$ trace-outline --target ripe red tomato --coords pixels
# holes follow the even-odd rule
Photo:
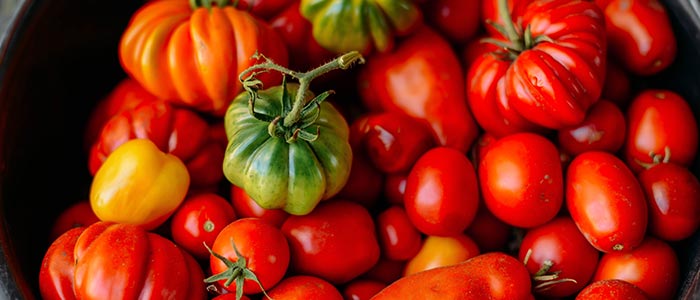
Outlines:
[[[278,283],[286,274],[290,260],[290,248],[281,230],[268,222],[258,218],[241,218],[232,222],[222,229],[216,238],[211,248],[212,253],[209,260],[210,269],[212,276],[205,280],[210,283],[216,283],[229,292],[238,292],[237,289],[242,289],[243,293],[248,295],[256,294],[269,289]]]
[[[488,34],[492,36],[498,36],[502,34],[489,24],[492,23],[498,24],[502,26],[504,23],[498,9],[498,0],[481,0],[481,21]],[[515,20],[522,15],[525,9],[529,3],[535,0],[507,0],[507,5],[508,9],[511,13],[511,17]]]
[[[700,226],[700,180],[688,169],[673,163],[661,163],[643,171],[637,176],[645,193],[649,210],[649,232],[655,236],[668,241],[678,241],[690,237]]]
[[[527,228],[543,224],[555,217],[562,205],[564,192],[563,173],[558,150],[551,141],[542,136],[531,133],[516,133],[497,140],[486,152],[478,167],[480,184],[484,202],[492,214],[509,225]]]
[[[237,218],[230,203],[225,199],[217,194],[209,193],[204,193],[192,196],[188,196],[172,215],[170,224],[171,234],[173,241],[193,255],[197,259],[204,260],[209,257],[210,253],[203,244],[212,245],[221,230]]]
[[[637,286],[626,281],[617,279],[608,279],[593,282],[587,286],[576,296],[575,300],[589,300],[612,299],[639,300],[647,300],[649,299],[645,293]]]
[[[403,207],[399,205],[393,205],[378,214],[376,218],[378,235],[382,255],[388,259],[399,260],[406,260],[415,256],[421,248],[422,238],[421,233],[411,222]]]
[[[379,281],[374,280],[362,279],[356,279],[347,284],[344,288],[342,293],[345,300],[368,300],[380,291],[387,286],[387,284]]]
[[[49,237],[50,241],[53,241],[64,233],[73,228],[78,227],[88,226],[96,222],[100,221],[92,209],[90,202],[87,199],[73,204],[61,212],[54,222]]]
[[[404,276],[435,268],[453,265],[467,260],[480,254],[478,246],[471,238],[464,234],[457,234],[457,235],[441,237],[442,236],[427,236],[423,242],[418,253],[407,262],[404,271]]]
[[[478,208],[479,198],[479,189],[475,170],[471,162],[463,153],[451,148],[441,146],[431,149],[420,157],[413,167],[408,175],[404,197],[404,206],[411,221],[417,229],[428,235],[449,236],[461,233],[467,228],[472,221]]]
[[[476,215],[473,221],[467,229],[465,233],[475,241],[482,253],[497,251],[504,251],[511,237],[511,229],[512,227],[494,216],[485,205],[480,205]]]
[[[234,211],[239,218],[253,217],[262,219],[269,222],[279,228],[289,215],[288,213],[281,209],[265,209],[261,207],[241,188],[231,184],[231,191],[230,193],[231,201]]]
[[[574,156],[584,152],[597,150],[610,152],[614,154],[621,149],[625,141],[625,134],[626,120],[624,114],[618,106],[607,100],[600,100],[591,107],[585,119],[580,123],[574,126],[563,128],[558,131],[558,141],[559,145],[565,152]]]
[[[458,44],[463,44],[471,40],[478,32],[481,28],[480,15],[481,4],[479,0],[466,1],[462,0],[439,0],[435,1],[429,1],[422,5],[426,22],[436,29],[453,43]]]
[[[267,19],[289,6],[294,0],[239,0],[237,1],[233,1],[235,8],[248,11],[252,14],[261,18]]]
[[[382,193],[384,179],[384,175],[359,148],[353,148],[353,154],[350,172],[348,179],[343,187],[336,196],[356,202],[364,206],[369,209],[373,208],[377,203]]]
[[[566,202],[569,213],[579,229],[590,243],[597,249],[603,252],[615,252],[630,251],[638,245],[645,236],[648,219],[647,205],[644,193],[634,173],[618,158],[610,153],[598,151],[592,151],[578,155],[570,164],[567,172],[566,193]]]
[[[628,133],[625,144],[624,153],[627,164],[635,171],[640,171],[648,164],[661,161],[668,161],[677,163],[684,166],[689,166],[696,156],[698,148],[698,129],[695,116],[692,109],[686,100],[681,95],[669,90],[648,89],[641,92],[633,99],[627,111],[627,125]]]
[[[602,256],[593,279],[595,281],[610,279],[620,279],[634,284],[646,293],[650,299],[673,299],[679,285],[680,272],[678,259],[674,249],[667,243],[659,239],[652,237],[646,237],[640,245],[630,251],[619,253],[607,253]]]
[[[574,295],[586,286],[594,274],[599,257],[599,252],[589,244],[569,216],[561,216],[543,225],[531,229],[527,231],[520,246],[518,258],[525,263],[535,283],[534,292],[545,297],[559,298]]]
[[[606,75],[605,82],[601,98],[606,99],[614,103],[622,109],[626,108],[631,100],[632,92],[631,81],[629,76],[626,71],[613,60],[607,60]]]
[[[290,215],[282,226],[282,230],[289,242],[292,255],[292,268],[297,273],[317,276],[334,284],[339,284],[347,282],[369,270],[378,261],[380,254],[380,249],[376,234],[376,229],[374,221],[366,208],[354,202],[340,199],[334,199],[320,203],[311,213],[305,215]]]
[[[304,275],[293,275],[285,278],[269,291],[268,295],[270,299],[284,300],[285,299],[313,299],[336,300],[343,300],[343,297],[339,290],[331,283],[319,277]]]

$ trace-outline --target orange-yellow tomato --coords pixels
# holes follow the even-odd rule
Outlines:
[[[171,215],[184,199],[188,190],[190,181],[189,174],[183,162],[175,156],[165,153],[158,149],[152,141],[145,139],[135,139],[124,143],[110,154],[94,176],[90,192],[90,202],[93,210],[99,219],[113,222],[138,225],[149,230],[158,227]]]
[[[480,252],[476,243],[471,238],[464,234],[460,234],[453,236],[428,236],[426,237],[420,250],[416,255],[407,262],[404,272],[404,276],[439,267],[453,265],[464,261],[470,258],[477,256]]]

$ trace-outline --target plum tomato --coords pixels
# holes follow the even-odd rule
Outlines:
[[[379,213],[376,218],[378,236],[382,254],[385,258],[397,260],[407,260],[415,256],[421,248],[422,238],[421,233],[411,222],[403,207],[399,205],[393,205]]]

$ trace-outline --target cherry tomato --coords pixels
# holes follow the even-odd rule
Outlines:
[[[593,282],[587,286],[576,296],[575,300],[589,300],[612,299],[639,300],[647,300],[649,299],[645,293],[637,286],[626,281],[617,279],[608,279]]]
[[[397,173],[395,174],[389,174],[385,177],[384,188],[384,196],[388,201],[391,204],[403,205],[403,201],[408,174]]]
[[[555,217],[563,204],[563,173],[559,156],[559,152],[552,142],[542,136],[531,133],[516,133],[497,140],[486,152],[478,167],[480,184],[484,202],[493,215],[508,224],[519,227],[534,227],[545,223]]]
[[[480,252],[476,243],[470,238],[464,234],[444,237],[436,236],[427,236],[422,244],[419,252],[407,262],[404,272],[404,276],[435,268],[453,265],[465,261],[470,258],[477,256]]]
[[[231,202],[235,212],[239,218],[254,217],[262,219],[269,222],[279,228],[289,215],[288,213],[280,209],[265,209],[261,207],[241,188],[231,184]]]
[[[380,247],[377,239],[374,221],[366,208],[350,200],[335,199],[322,202],[310,213],[306,215],[290,215],[282,226],[282,230],[289,242],[292,255],[292,266],[296,273],[317,276],[334,284],[339,284],[347,282],[369,270],[378,261],[380,254]]]
[[[381,212],[376,218],[379,242],[383,256],[389,259],[398,260],[406,260],[415,256],[421,248],[422,238],[421,234],[411,222],[403,207],[398,205],[393,205]]]
[[[591,151],[578,155],[570,164],[567,172],[566,193],[566,202],[569,213],[581,232],[594,247],[602,252],[629,251],[636,247],[645,236],[648,219],[648,211],[645,196],[639,182],[632,171],[618,158],[610,153],[598,151]]]
[[[347,284],[343,290],[343,296],[345,300],[368,300],[380,291],[387,286],[387,284],[379,281],[374,280],[362,279],[356,279]]]
[[[51,242],[64,233],[73,228],[87,226],[99,221],[99,219],[93,211],[89,201],[87,199],[73,204],[61,212],[54,222],[49,237]]]
[[[286,299],[313,299],[336,300],[342,300],[343,297],[339,290],[331,283],[321,278],[307,275],[294,275],[285,278],[272,289],[270,290],[268,294],[271,299],[283,300]]]
[[[667,243],[659,239],[652,237],[646,237],[640,245],[630,251],[619,253],[607,253],[602,256],[593,279],[595,281],[610,279],[620,279],[634,284],[646,293],[650,299],[673,299],[679,286],[680,271],[678,259],[674,249]]]
[[[407,179],[404,203],[406,211],[411,221],[417,229],[426,234],[444,236],[454,235],[463,232],[472,221],[478,208],[479,198],[478,183],[473,165],[465,154],[452,148],[442,146],[431,149],[420,157],[411,170]]]
[[[604,100],[600,100],[591,107],[585,119],[577,125],[558,130],[558,139],[559,145],[565,152],[574,156],[587,151],[599,150],[614,153],[621,149],[625,141],[625,134],[626,120],[624,114],[618,106],[609,101]]]
[[[174,213],[171,219],[170,225],[172,238],[174,242],[185,249],[195,257],[201,260],[208,258],[210,254],[204,245],[212,245],[221,230],[237,218],[230,203],[225,199],[217,194],[209,193],[204,193],[187,197]]]
[[[451,41],[456,44],[464,44],[473,38],[478,32],[481,27],[480,18],[480,6],[481,4],[479,0],[466,1],[462,0],[439,0],[427,2],[422,6],[427,23],[430,24]]]
[[[483,253],[495,251],[504,251],[511,236],[511,226],[498,219],[491,213],[487,207],[480,205],[476,215],[473,221],[466,231],[467,236],[471,237]]]
[[[627,164],[635,171],[641,171],[646,164],[662,161],[668,161],[677,163],[684,166],[689,166],[696,156],[698,148],[698,129],[695,116],[691,107],[681,95],[669,90],[648,89],[640,92],[632,101],[627,111],[627,125],[628,133],[625,144],[624,153]]]

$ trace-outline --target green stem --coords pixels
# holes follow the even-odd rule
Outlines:
[[[507,0],[498,0],[498,9],[499,15],[503,22],[503,27],[505,30],[506,37],[513,43],[515,47],[519,47],[522,44],[520,35],[515,27],[511,14],[509,7],[508,9],[508,4]],[[518,50],[523,50],[521,49],[515,49]]]

